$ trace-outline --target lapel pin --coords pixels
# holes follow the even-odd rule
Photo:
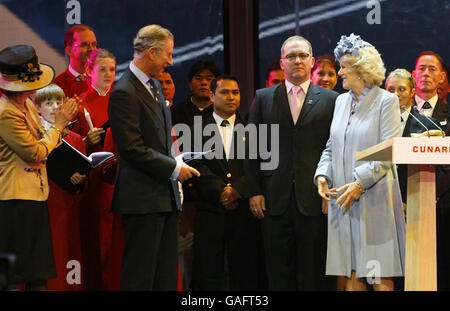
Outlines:
[[[311,105],[313,102],[310,98],[307,102],[307,104]]]

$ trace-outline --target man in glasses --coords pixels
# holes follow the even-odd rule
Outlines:
[[[261,170],[261,158],[267,159],[262,153],[257,160],[248,160],[245,166],[250,208],[253,215],[261,220],[269,285],[269,290],[317,290],[326,289],[325,274],[327,220],[321,209],[321,198],[318,194],[313,181],[314,173],[327,142],[337,93],[311,83],[310,78],[314,61],[311,44],[304,37],[294,36],[287,39],[282,45],[280,64],[286,79],[282,84],[258,90],[249,113],[249,123],[255,124],[257,129],[261,125],[268,125],[267,138],[261,136],[262,132],[258,134],[261,143],[276,141],[279,145],[279,149],[278,160],[279,166],[272,170]],[[278,127],[279,133],[271,130],[274,126]],[[275,140],[270,135],[279,135]],[[278,150],[270,146],[267,150]]]
[[[86,80],[85,69],[85,65],[92,51],[97,48],[97,42],[96,37],[92,28],[85,25],[75,25],[68,30],[65,34],[64,39],[65,51],[71,61],[67,70],[55,78],[54,83],[58,84],[63,89],[66,96],[72,98],[75,94],[79,95],[88,89],[88,84]]]

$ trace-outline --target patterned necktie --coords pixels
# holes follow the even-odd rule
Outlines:
[[[149,79],[146,84],[150,87],[150,91],[153,98],[158,102],[158,97],[156,96],[157,92],[157,90],[155,94],[155,92],[156,88],[154,84],[154,81],[151,79]]]

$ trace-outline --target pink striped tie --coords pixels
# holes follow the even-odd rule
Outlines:
[[[294,124],[296,124],[298,118],[300,113],[301,107],[300,102],[298,98],[298,93],[302,91],[302,88],[299,86],[293,86],[291,90],[291,96],[290,107],[291,113],[293,120]]]

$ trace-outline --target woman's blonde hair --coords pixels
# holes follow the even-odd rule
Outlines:
[[[353,70],[358,73],[366,86],[372,86],[376,85],[380,86],[385,78],[385,74],[386,70],[384,64],[378,51],[372,46],[364,46],[359,51],[359,56],[355,57],[350,54],[344,54],[340,61],[343,59],[351,64]]]
[[[408,70],[401,68],[397,68],[389,73],[388,77],[386,79],[386,83],[390,78],[395,77],[405,79],[409,81],[410,90],[412,90],[416,87],[415,86],[414,80],[411,74]]]

